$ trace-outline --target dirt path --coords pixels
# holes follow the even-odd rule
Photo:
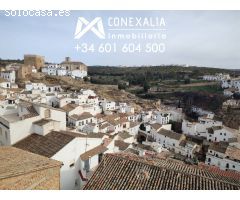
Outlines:
[[[199,83],[195,83],[185,84],[178,85],[181,87],[192,87],[201,86],[216,85],[219,83],[217,82],[203,82]]]

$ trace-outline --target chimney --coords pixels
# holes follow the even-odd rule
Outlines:
[[[66,62],[70,62],[70,57],[66,57],[65,60]]]

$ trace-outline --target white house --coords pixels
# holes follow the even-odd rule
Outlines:
[[[81,89],[80,92],[80,94],[90,96],[96,96],[96,94],[93,90],[87,89]]]
[[[214,143],[216,144],[211,144],[208,149],[206,156],[205,164],[216,166],[223,170],[234,170],[240,172],[240,149],[235,147],[229,146],[227,144],[221,143]]]
[[[68,72],[69,76],[73,77],[74,78],[83,78],[87,76],[87,71],[83,70],[76,69]]]
[[[184,113],[182,112],[182,108],[175,108],[175,109],[173,108],[167,111],[170,113],[170,119],[171,121],[180,122],[184,119]]]
[[[193,111],[191,112],[194,112],[201,116],[206,115],[207,115],[208,119],[211,114],[212,118],[214,117],[214,113],[210,111],[208,111],[196,106],[192,106],[191,110]]]
[[[62,166],[60,170],[60,189],[65,190],[70,190],[79,189],[83,186],[86,181],[86,174],[84,171],[84,167],[81,160],[80,156],[87,151],[101,144],[102,140],[100,138],[88,139],[74,133],[61,132],[53,131],[45,135],[32,134],[22,140],[14,145],[15,147],[37,154],[62,162]]]
[[[46,66],[42,68],[42,73],[49,74],[47,75],[64,76],[70,76],[74,78],[83,78],[87,76],[87,66],[84,64],[80,62],[72,62],[68,56],[65,61],[59,64],[52,64],[46,65]]]
[[[203,76],[203,80],[213,81],[217,81],[226,80],[230,79],[230,75],[228,74],[217,73],[214,75],[205,75]]]
[[[239,92],[239,89],[233,88],[228,88],[223,90],[225,91],[223,92],[224,96],[229,97],[233,96],[233,94]]]
[[[222,126],[222,122],[218,121],[212,119],[212,115],[209,116],[199,117],[198,122],[190,122],[186,120],[183,120],[182,125],[182,130],[184,134],[196,136],[201,136],[207,138],[208,133],[207,129],[212,127],[215,126]]]
[[[99,124],[95,123],[89,123],[85,125],[81,128],[82,132],[87,133],[99,133]]]
[[[101,106],[104,112],[107,111],[111,111],[116,110],[116,102],[112,101],[109,101],[105,100],[101,102]]]
[[[43,92],[46,92],[47,90],[47,86],[43,83],[39,82],[39,83],[26,82],[25,85],[25,90],[28,91],[39,90]]]
[[[209,128],[208,129],[207,140],[211,142],[227,142],[230,140],[228,139],[236,138],[238,134],[238,130],[232,129],[228,127],[224,126],[213,126]]]
[[[83,113],[79,115],[75,114],[69,116],[68,120],[68,124],[69,126],[73,126],[79,129],[80,130],[82,130],[85,125],[92,123],[96,123],[96,119],[91,113],[87,112],[83,112]]]
[[[11,82],[1,78],[0,81],[0,87],[8,89],[11,88]]]
[[[128,130],[127,130],[129,134],[134,135],[132,136],[136,136],[137,135],[139,130],[140,124],[139,122],[130,122],[130,125]]]
[[[0,143],[3,145],[10,145],[14,144],[32,133],[36,132],[36,127],[33,123],[42,119],[51,120],[59,122],[59,130],[65,130],[66,128],[66,113],[62,110],[54,108],[51,107],[46,105],[34,103],[24,102],[19,102],[18,107],[14,113],[8,114],[7,114],[0,116]],[[51,131],[52,129],[53,131],[56,124],[52,124],[52,126]]]
[[[12,83],[15,83],[16,75],[16,74],[15,70],[7,70],[3,71],[0,71],[0,77]]]
[[[234,88],[239,90],[240,88],[240,79],[238,78],[234,78],[236,79],[222,80],[221,84],[222,88]]]
[[[163,124],[168,124],[170,120],[171,116],[172,115],[168,112],[155,112],[156,116],[156,123]]]
[[[177,153],[181,153],[180,148],[179,146],[181,141],[185,139],[185,135],[183,134],[179,134],[174,132],[170,130],[167,130],[163,128],[162,128],[157,132],[152,134],[152,135],[156,142],[160,143],[163,147],[169,150],[171,150]]]
[[[120,113],[134,113],[134,107],[132,107],[128,105],[125,103],[119,103],[119,108],[118,106],[119,112]]]

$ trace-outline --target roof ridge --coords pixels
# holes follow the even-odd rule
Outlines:
[[[117,158],[123,158],[121,159],[127,160],[127,158],[133,161],[138,162],[151,166],[159,167],[159,168],[171,171],[174,171],[183,174],[190,174],[194,176],[203,177],[211,180],[213,177],[211,178],[207,176],[196,174],[192,173],[191,171],[187,172],[182,171],[174,168],[168,168],[165,166],[160,166],[155,164],[157,163],[151,163],[151,164],[147,162],[147,160],[143,157],[141,157],[138,161],[136,158],[138,157],[136,157],[132,155],[131,156],[127,155],[123,156],[125,154],[119,153],[116,154],[121,155]],[[223,177],[216,173],[212,172],[202,169],[197,168],[190,166],[183,165],[176,162],[175,164],[185,167],[188,167],[197,170],[209,173],[210,174],[216,176],[213,178],[217,179],[217,181],[233,184],[237,186],[240,186],[240,181],[239,184],[235,183],[237,180],[231,177],[224,177],[224,181],[220,178]],[[111,153],[107,153],[106,156],[116,157],[115,155]],[[169,161],[159,158],[157,158],[157,159],[165,161],[171,163],[171,162],[173,163],[175,161]],[[228,178],[232,180],[227,180]],[[132,157],[135,157],[135,159],[134,158]],[[232,182],[233,181],[235,182]]]

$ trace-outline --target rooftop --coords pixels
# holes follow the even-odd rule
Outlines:
[[[43,119],[33,122],[33,124],[40,126],[42,126],[49,123],[50,122],[52,122],[54,120],[46,119],[43,118]]]
[[[59,151],[66,145],[74,139],[76,137],[59,132],[53,131],[47,134],[48,135],[43,136],[36,134],[35,133],[31,135],[20,141],[14,145],[13,146],[30,152],[44,156],[49,157],[49,158],[53,156]]]
[[[106,135],[102,133],[87,133],[89,134],[75,132],[69,131],[59,131],[62,133],[75,137],[90,138],[102,138]]]
[[[134,137],[127,132],[125,131],[123,132],[118,133],[118,136],[122,138],[122,139],[126,139],[132,137]]]
[[[60,162],[35,154],[26,151],[13,147],[0,147],[0,179],[12,177],[32,172],[57,166],[60,166],[61,164]]]
[[[211,143],[209,147],[209,149],[222,153],[225,153],[227,149],[228,145],[229,144],[219,143]]]
[[[170,138],[177,140],[181,140],[180,139],[182,136],[182,134],[176,133],[170,130],[167,130],[162,128],[162,129],[159,130],[158,133],[159,134],[163,135]]]
[[[67,112],[69,112],[73,110],[77,107],[79,106],[76,104],[70,103],[60,108]]]
[[[105,152],[105,151],[109,149],[107,148],[103,145],[98,145],[100,146],[96,146],[95,148],[89,150],[82,154],[81,154],[80,158],[82,158],[80,159],[84,161],[87,160],[92,157],[101,153]]]
[[[2,118],[8,122],[11,123],[16,122],[22,119],[17,115],[19,114],[16,113],[11,113],[13,114],[9,114],[0,116]]]
[[[239,180],[228,177],[223,177],[218,174],[184,164],[168,160],[156,158],[142,157],[131,154],[118,153],[116,154],[105,154],[99,166],[85,186],[84,190],[132,190],[136,189],[141,190],[201,190],[211,190],[240,189],[240,184]]]
[[[240,161],[240,149],[235,147],[229,146],[228,146],[226,151],[225,154],[228,158],[232,160],[236,160]]]
[[[85,112],[79,115],[76,115],[76,114],[69,116],[75,120],[82,120],[87,119],[93,117],[93,115],[88,112]]]
[[[136,127],[137,126],[141,124],[138,122],[132,122],[131,120],[130,124],[130,128]]]
[[[157,130],[162,127],[162,125],[158,123],[153,123],[155,124],[150,124],[150,125],[153,129]]]
[[[130,145],[130,144],[120,140],[115,140],[114,142],[114,146],[118,147],[120,151],[123,151],[127,149]]]

